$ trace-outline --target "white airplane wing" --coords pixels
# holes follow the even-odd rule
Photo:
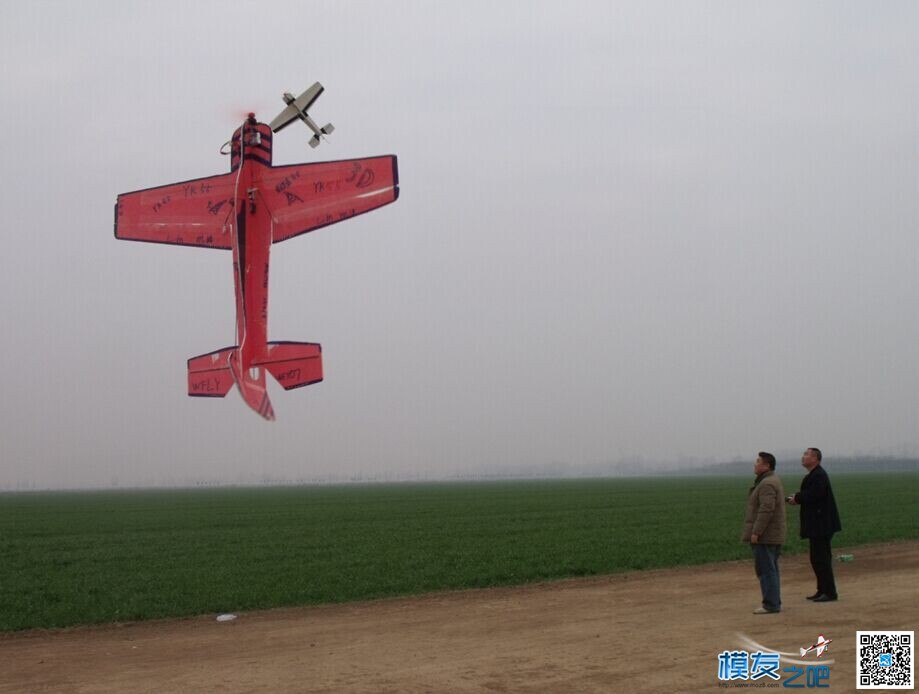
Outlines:
[[[320,96],[324,89],[320,83],[316,82],[299,96],[295,100],[294,105],[302,111],[306,112],[309,108],[316,100]]]
[[[270,122],[269,126],[273,132],[277,132],[284,128],[299,117],[299,111],[292,105],[288,105],[279,115]]]

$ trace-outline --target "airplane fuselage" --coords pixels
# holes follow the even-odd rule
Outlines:
[[[292,94],[288,93],[284,93],[283,98],[288,105],[294,105],[294,108],[297,108],[299,119],[303,122],[310,128],[317,138],[321,138],[324,133],[321,129],[304,110],[298,109],[294,103],[296,100]]]
[[[238,175],[234,194],[236,222],[232,242],[234,283],[236,303],[237,345],[235,355],[230,358],[231,372],[247,403],[269,419],[274,417],[272,412],[259,410],[271,406],[267,400],[265,370],[253,365],[268,358],[267,324],[270,251],[272,240],[272,221],[271,216],[259,193],[260,174],[271,167],[271,132],[268,126],[256,122],[251,117],[233,136],[231,154],[231,171]]]

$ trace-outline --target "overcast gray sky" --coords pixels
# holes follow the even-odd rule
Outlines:
[[[919,146],[919,4],[908,2],[574,2],[37,2],[0,4],[2,253],[0,257],[0,488],[159,484],[204,480],[302,479],[328,475],[446,475],[562,464],[575,468],[619,461],[676,462],[821,446],[830,455],[919,451],[919,320]],[[317,79],[327,88],[312,114],[337,127],[329,142],[311,151],[306,129],[289,128],[275,138],[275,165],[393,153],[399,156],[402,197],[392,206],[272,247],[269,338],[322,343],[326,381],[288,394],[271,382],[277,422],[263,422],[233,390],[224,401],[186,397],[186,359],[235,342],[231,255],[227,252],[115,241],[112,230],[114,200],[122,192],[221,173],[229,166],[217,150],[250,109],[267,122],[282,108],[281,92],[302,90]]]

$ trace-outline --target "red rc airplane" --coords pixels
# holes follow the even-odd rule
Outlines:
[[[232,250],[236,301],[238,344],[188,359],[188,395],[223,398],[235,382],[246,404],[267,420],[275,419],[267,391],[265,370],[287,390],[322,381],[321,345],[311,342],[267,342],[269,253],[270,245],[358,215],[396,201],[399,192],[396,156],[392,155],[321,163],[272,166],[272,128],[250,116],[234,133],[230,142],[230,173],[131,192],[119,195],[115,207],[115,237],[119,239]],[[305,112],[323,90],[318,82],[294,101],[286,99],[288,106],[271,124],[277,131],[298,118],[316,131],[316,139],[332,131],[332,125],[317,129]]]

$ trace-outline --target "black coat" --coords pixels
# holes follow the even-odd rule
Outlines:
[[[802,482],[800,491],[795,495],[797,503],[801,504],[800,519],[800,537],[805,538],[830,536],[834,533],[842,530],[841,522],[828,475],[821,465],[817,465],[805,477]]]

